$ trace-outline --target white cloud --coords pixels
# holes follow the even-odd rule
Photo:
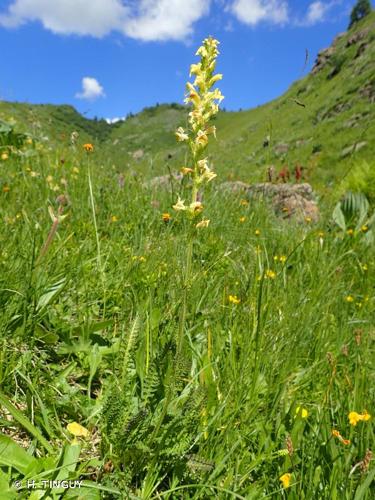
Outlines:
[[[84,77],[82,80],[82,92],[77,93],[75,96],[76,98],[90,100],[94,100],[100,97],[105,97],[104,89],[95,78],[89,77]]]
[[[120,121],[125,121],[126,119],[125,115],[124,117],[120,117],[108,118],[105,119],[108,124],[114,124]]]
[[[140,0],[138,8],[133,16],[132,16],[123,24],[123,32],[130,37],[146,41],[157,40],[179,40],[187,38],[192,32],[192,27],[195,22],[208,13],[210,0]]]
[[[97,37],[101,37],[107,34],[114,29],[119,29],[124,19],[128,12],[128,8],[125,7],[120,0],[13,0],[6,14],[0,14],[0,24],[9,27],[16,27],[30,21],[40,21],[46,29],[59,34],[67,34],[90,35]]]
[[[342,4],[342,0],[332,0],[327,2],[316,0],[311,3],[308,8],[307,12],[305,16],[302,20],[297,20],[294,24],[301,26],[312,26],[318,23],[325,21],[327,13],[333,8]]]
[[[288,11],[288,5],[287,1],[281,0],[235,0],[230,7],[230,11],[236,16],[238,20],[246,24],[255,26],[257,24],[262,21],[266,21],[275,24],[283,24],[287,22],[289,18]]]
[[[306,19],[306,24],[312,25],[322,21],[325,15],[325,14],[329,7],[327,4],[324,4],[320,1],[314,1],[314,2],[310,4],[307,12]]]
[[[45,28],[55,33],[64,34],[90,35],[96,37],[102,37],[113,31],[118,31],[132,38],[145,41],[166,40],[184,40],[193,32],[193,24],[208,12],[211,0],[67,0],[13,0],[6,13],[0,13],[0,25],[8,27],[16,27],[31,21],[40,21]]]

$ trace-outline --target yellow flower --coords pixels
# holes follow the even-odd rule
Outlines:
[[[237,304],[236,305],[240,303],[242,301],[235,295],[229,295],[228,297],[228,301],[233,304]]]
[[[369,228],[368,227],[367,225],[362,225],[361,230],[363,233],[367,232]]]
[[[187,207],[186,207],[183,199],[182,201],[180,197],[178,197],[178,200],[174,206],[173,204],[173,208],[177,211],[183,211],[187,209]]]
[[[86,428],[75,422],[74,422],[67,424],[67,429],[73,436],[78,437],[83,436],[81,437],[86,437],[89,435],[89,431]]]
[[[29,137],[28,137],[25,142],[26,144],[31,145],[33,142],[31,138]]]
[[[167,223],[168,222],[171,220],[171,215],[168,213],[164,213],[163,212],[162,217],[163,222]]]
[[[321,231],[321,232],[318,233],[318,235],[321,239],[322,238],[325,236],[325,233]]]
[[[305,216],[305,222],[310,223],[312,222],[312,218],[307,216],[306,218]]]
[[[208,226],[210,222],[211,221],[207,219],[203,219],[198,223],[196,224],[196,228],[204,228],[208,227]]]
[[[353,236],[354,234],[354,230],[352,229],[348,229],[347,231],[347,235],[349,236]]]
[[[281,255],[280,258],[280,262],[284,264],[286,262],[287,258],[285,255]]]
[[[356,413],[358,412],[353,411],[348,414],[349,422],[351,425],[356,426],[359,421],[368,421],[371,417],[371,416],[365,409],[364,412],[362,414]]]
[[[116,215],[112,215],[111,218],[111,222],[115,223],[116,222],[118,221],[118,217]]]
[[[246,218],[246,217],[243,216],[239,218],[239,220],[241,223],[245,222]]]
[[[2,190],[5,194],[6,193],[10,191],[10,187],[8,185],[4,185],[6,186],[3,186]]]
[[[249,205],[249,201],[248,200],[242,199],[240,202],[241,206],[247,206]]]
[[[206,131],[200,130],[198,130],[196,137],[196,143],[201,146],[204,147],[207,145],[208,141],[208,137]]]
[[[276,273],[272,270],[268,269],[265,274],[266,277],[271,279],[275,279],[276,275]]]
[[[76,167],[74,167],[73,166],[72,171],[74,174],[78,174],[79,173],[79,169]]]
[[[187,134],[183,128],[184,127],[178,127],[178,128],[175,133],[178,143],[179,142],[187,141],[189,138],[188,134]]]
[[[92,144],[91,143],[87,143],[83,145],[84,150],[89,153],[92,152],[93,152],[94,148]]]
[[[345,301],[349,303],[350,303],[354,302],[354,298],[350,295],[349,295],[345,297]]]
[[[1,155],[1,160],[6,161],[9,157],[7,153],[5,152],[4,151]]]
[[[201,202],[197,201],[193,202],[192,202],[189,207],[189,211],[193,214],[196,214],[202,211],[203,210],[203,206]]]
[[[183,175],[187,175],[194,172],[195,171],[191,168],[186,167],[182,167],[180,170],[180,171]]]
[[[367,270],[368,272],[368,268],[367,264],[362,264],[361,267],[362,270],[366,272]]]
[[[299,406],[296,409],[296,416],[299,415],[300,415],[302,419],[304,419],[308,417],[308,410]]]
[[[350,444],[350,440],[346,439],[343,438],[338,430],[332,430],[332,434],[333,436],[338,438],[340,442],[341,442],[345,445],[349,445]]]
[[[261,233],[259,229],[256,229],[254,234],[257,236],[260,236]]]
[[[284,489],[288,488],[290,485],[291,480],[292,478],[292,474],[290,473],[285,473],[278,479],[280,480],[282,484]]]

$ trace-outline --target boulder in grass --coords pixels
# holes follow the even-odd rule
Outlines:
[[[171,173],[173,174],[169,174],[161,176],[155,177],[148,181],[143,184],[144,187],[154,189],[168,189],[172,186],[170,185],[177,182],[180,183],[183,177],[184,176],[180,173]]]
[[[250,185],[236,180],[236,182],[225,182],[218,187],[223,191],[237,194],[242,193],[246,196],[252,199],[263,199],[269,202],[275,214],[285,219],[292,219],[301,222],[316,222],[319,218],[319,210],[312,187],[307,183],[296,184],[286,183],[261,183]]]
[[[235,193],[248,192],[250,185],[240,181],[230,181],[219,184],[219,188],[221,190],[227,192]]]
[[[261,197],[269,201],[276,215],[286,219],[293,219],[299,222],[309,221],[310,222],[316,222],[319,218],[319,209],[315,200],[315,196],[311,185],[307,183],[296,184],[286,183],[279,184],[267,183],[262,183],[251,185],[247,193],[252,197]]]

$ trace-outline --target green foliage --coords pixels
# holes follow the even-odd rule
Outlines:
[[[371,4],[370,0],[357,0],[357,2],[353,8],[351,12],[350,18],[349,29],[350,29],[357,23],[362,19],[370,14],[372,10]]]
[[[356,193],[363,193],[366,197],[372,207],[375,207],[375,163],[363,161],[355,164],[343,181],[340,186],[340,189],[344,191],[350,191]]]

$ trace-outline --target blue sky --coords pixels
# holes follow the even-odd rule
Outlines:
[[[203,38],[211,34],[221,41],[218,69],[225,76],[219,86],[225,96],[223,106],[230,110],[253,107],[268,101],[282,94],[294,80],[301,77],[304,66],[306,48],[310,55],[305,72],[310,69],[319,50],[329,45],[336,34],[346,29],[351,8],[356,4],[353,0],[88,0],[0,0],[0,44],[1,50],[0,99],[36,103],[71,104],[87,115],[107,118],[120,117],[159,102],[182,102],[190,64],[196,60],[194,54]]]

